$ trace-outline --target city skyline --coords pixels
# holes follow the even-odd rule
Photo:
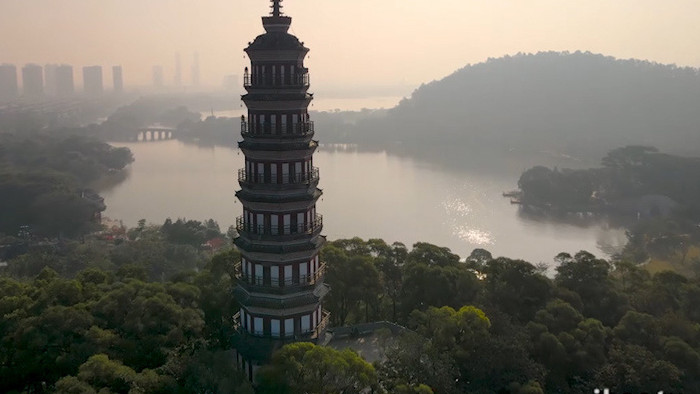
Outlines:
[[[515,3],[499,0],[486,3],[447,1],[438,6],[415,2],[371,2],[366,0],[327,2],[312,0],[283,2],[284,12],[296,16],[296,35],[308,37],[307,45],[314,48],[308,61],[315,71],[311,77],[314,84],[328,90],[363,90],[372,92],[407,89],[441,78],[466,65],[505,55],[543,51],[589,51],[619,58],[631,58],[696,67],[700,66],[700,32],[691,16],[700,14],[700,3],[684,0],[677,1],[670,5],[649,0],[608,2],[597,0],[587,2],[544,0]],[[205,5],[196,2],[155,0],[147,2],[107,0],[96,3],[79,0],[65,0],[59,9],[47,0],[38,0],[30,4],[16,0],[8,0],[1,6],[0,33],[22,36],[21,40],[10,40],[0,43],[1,62],[22,65],[28,63],[106,64],[121,64],[129,73],[127,85],[151,85],[153,64],[164,64],[165,81],[172,81],[177,69],[172,54],[183,53],[183,73],[188,76],[193,54],[198,53],[202,86],[220,86],[225,75],[240,74],[248,60],[240,50],[250,39],[250,31],[260,34],[259,17],[268,12],[269,2],[261,0],[213,0]]]

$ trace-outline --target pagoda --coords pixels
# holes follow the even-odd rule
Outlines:
[[[326,239],[321,234],[323,217],[316,212],[316,204],[323,192],[318,188],[319,171],[313,164],[313,155],[319,143],[314,140],[314,124],[309,118],[308,107],[313,97],[308,91],[310,85],[308,70],[304,65],[304,59],[309,50],[297,37],[288,33],[292,18],[282,14],[281,0],[272,0],[271,15],[262,17],[265,33],[258,36],[245,50],[250,60],[250,69],[245,68],[244,85],[247,93],[241,97],[247,108],[248,117],[242,116],[239,147],[245,156],[245,166],[237,173],[241,189],[235,194],[242,204],[243,212],[236,222],[238,237],[234,240],[242,256],[236,267],[237,284],[234,295],[242,307],[235,317],[239,333],[236,337],[237,362],[251,380],[257,367],[267,362],[273,351],[287,343],[299,341],[319,342],[324,336],[329,314],[322,307],[322,300],[330,288],[323,282],[325,266],[319,259],[319,251]]]

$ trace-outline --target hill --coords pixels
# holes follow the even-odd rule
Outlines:
[[[433,144],[471,146],[491,145],[516,149],[554,149],[561,152],[605,152],[614,147],[628,145],[651,145],[671,152],[692,153],[700,146],[700,74],[698,70],[637,60],[622,60],[588,52],[543,52],[504,57],[465,67],[442,79],[422,85],[383,117],[366,119],[349,126],[346,142],[362,142],[412,145]]]

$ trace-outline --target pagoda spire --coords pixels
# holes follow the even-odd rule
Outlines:
[[[276,17],[283,15],[281,11],[282,6],[281,5],[281,1],[283,0],[271,0],[272,4],[271,9],[272,7],[271,16]]]

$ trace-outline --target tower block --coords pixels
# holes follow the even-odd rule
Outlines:
[[[323,192],[318,188],[320,170],[313,166],[313,155],[319,143],[313,139],[314,126],[308,115],[308,107],[313,97],[309,92],[309,71],[304,65],[304,59],[309,50],[294,36],[288,33],[292,18],[282,14],[281,0],[272,0],[271,15],[262,17],[265,33],[258,36],[245,50],[250,60],[250,70],[246,66],[243,85],[248,93],[242,96],[249,116],[241,118],[241,137],[239,147],[245,156],[245,167],[237,172],[240,189],[236,194],[244,209],[236,224],[239,235],[235,242],[243,257],[236,268],[238,283],[234,294],[242,307],[236,317],[239,324],[239,334],[236,345],[240,362],[251,379],[256,367],[268,361],[272,352],[286,343],[301,341],[317,342],[324,335],[329,315],[322,307],[322,300],[330,288],[323,283],[325,266],[319,259],[319,251],[326,239],[321,234],[323,217],[316,212],[316,203]]]

